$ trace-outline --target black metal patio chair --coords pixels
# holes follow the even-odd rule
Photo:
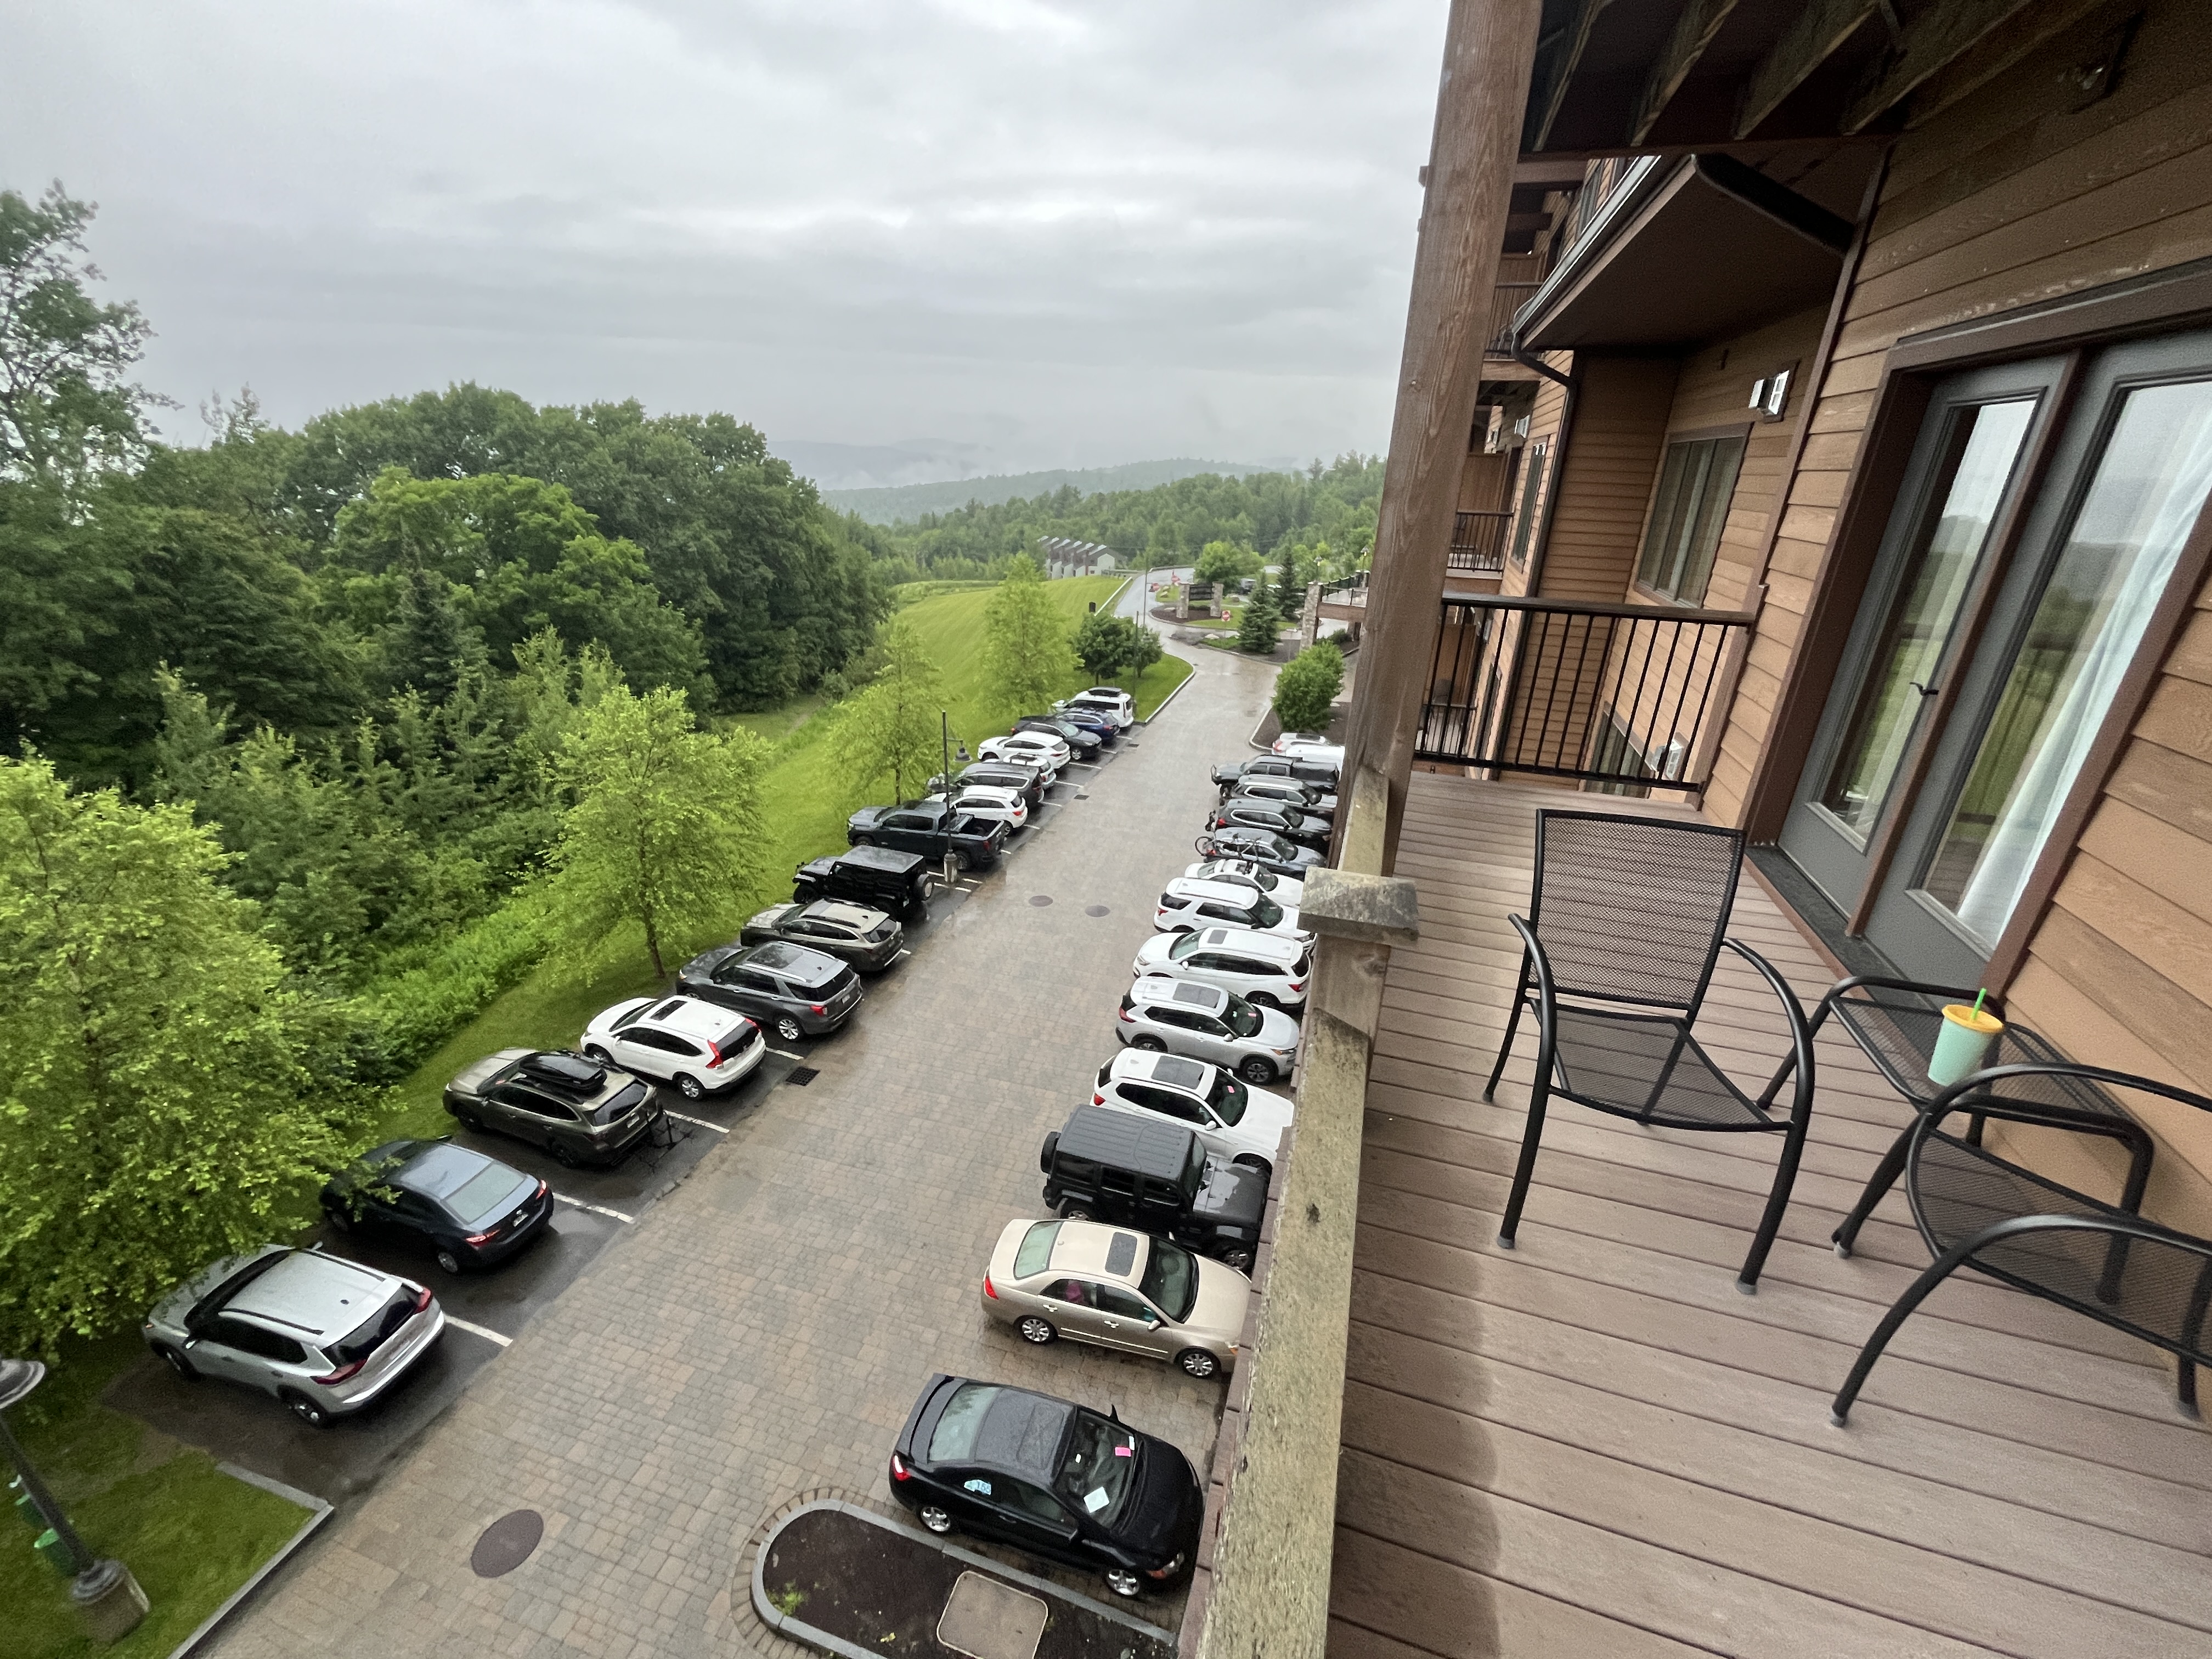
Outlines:
[[[1780,1133],[1784,1142],[1768,1202],[1736,1285],[1751,1294],[1782,1221],[1802,1155],[1814,1093],[1814,1057],[1808,1026],[1796,996],[1778,971],[1753,950],[1724,935],[1740,874],[1744,841],[1741,832],[1672,819],[1592,811],[1540,810],[1537,816],[1535,873],[1529,917],[1509,916],[1525,947],[1512,1012],[1484,1097],[1492,1098],[1510,1052],[1524,1006],[1537,1015],[1539,1047],[1520,1156],[1498,1237],[1500,1246],[1512,1249],[1537,1155],[1548,1102],[1553,1095],[1648,1126],[1692,1131]],[[1791,1033],[1796,1091],[1790,1115],[1780,1118],[1735,1085],[1692,1034],[1722,949],[1739,954],[1764,977],[1783,1005]]]
[[[2208,1306],[2212,1306],[2212,1241],[2175,1231],[2059,1184],[1941,1127],[1955,1114],[2102,1134],[2094,1125],[2056,1123],[2035,1105],[2014,1098],[2022,1082],[2043,1079],[2093,1083],[2151,1094],[2212,1113],[2212,1099],[2142,1077],[2068,1061],[2013,1064],[1978,1073],[1947,1091],[1909,1129],[1904,1164],[1905,1189],[1915,1222],[1935,1260],[1889,1310],[1865,1344],[1832,1407],[1832,1421],[1842,1426],[1874,1365],[1904,1322],[1939,1284],[1964,1267],[2075,1311],[2170,1352],[2179,1359],[2178,1401],[2185,1413],[2197,1415],[2196,1367],[2212,1361],[2206,1333]]]
[[[1916,1113],[1927,1113],[1945,1092],[1927,1073],[1942,1024],[1942,1005],[1974,1001],[1975,989],[1871,975],[1856,975],[1839,981],[1823,996],[1808,1023],[1815,1036],[1832,1017]],[[2024,1026],[2008,1020],[1985,1054],[1983,1073],[2024,1065],[2032,1070],[2009,1072],[1997,1091],[2021,1120],[2118,1140],[2129,1151],[2130,1168],[2121,1206],[2130,1212],[2138,1208],[2148,1178],[2154,1149],[2151,1139],[2116,1100],[2093,1084],[2086,1069],[2072,1066],[2046,1040]],[[1913,1125],[1905,1127],[1887,1151],[1856,1203],[1832,1235],[1838,1255],[1850,1256],[1863,1224],[1902,1172]],[[1795,1063],[1785,1058],[1759,1098],[1761,1106],[1770,1106]],[[1983,1115],[1969,1112],[1966,1140],[1980,1145]],[[1991,998],[1988,1008],[2002,1016],[2002,1000]]]

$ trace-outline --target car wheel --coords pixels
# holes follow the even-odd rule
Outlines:
[[[1247,1154],[1236,1157],[1231,1161],[1233,1165],[1253,1170],[1261,1175],[1263,1180],[1272,1182],[1272,1165],[1269,1161],[1255,1155]]]
[[[597,1045],[586,1045],[584,1051],[586,1057],[603,1066],[612,1064],[611,1054],[603,1048]]]
[[[1243,1062],[1238,1068],[1239,1073],[1248,1083],[1257,1085],[1264,1085],[1274,1082],[1278,1074],[1276,1066],[1267,1059],[1253,1055]]]
[[[1090,1222],[1095,1218],[1093,1212],[1089,1206],[1080,1203],[1063,1205],[1059,1212],[1062,1218],[1073,1221]]]
[[[353,1220],[342,1206],[326,1207],[324,1212],[328,1223],[337,1232],[346,1233],[352,1230]]]
[[[952,1529],[952,1520],[948,1511],[937,1505],[924,1505],[918,1512],[918,1516],[924,1527],[933,1534],[949,1534]]]
[[[459,1123],[467,1128],[479,1132],[483,1131],[483,1125],[480,1117],[473,1112],[465,1110],[455,1110],[453,1115]]]
[[[200,1374],[181,1352],[167,1345],[155,1345],[154,1351],[179,1380],[189,1382],[199,1381]]]
[[[874,844],[871,837],[864,835],[853,836],[851,844],[855,847],[867,847]]]
[[[550,1149],[556,1162],[565,1169],[574,1169],[579,1167],[580,1160],[575,1152],[564,1143],[556,1139],[551,1145]]]
[[[1279,1010],[1282,1005],[1273,994],[1264,992],[1252,991],[1244,994],[1246,1000],[1252,1004]]]
[[[333,1419],[331,1413],[319,1403],[301,1395],[289,1391],[281,1396],[283,1402],[298,1419],[311,1427],[321,1429],[330,1426]]]
[[[705,1092],[703,1086],[696,1079],[688,1074],[679,1074],[673,1079],[678,1091],[688,1101],[696,1101],[702,1097]]]
[[[1224,1265],[1242,1273],[1249,1273],[1254,1262],[1254,1254],[1250,1249],[1240,1247],[1227,1251],[1218,1258]]]
[[[1133,1598],[1139,1594],[1142,1587],[1139,1576],[1133,1571],[1116,1569],[1109,1571],[1104,1574],[1106,1584],[1115,1595],[1126,1598]]]
[[[441,1248],[435,1252],[434,1259],[441,1270],[448,1274],[457,1275],[462,1272],[464,1265],[457,1252],[448,1248]]]
[[[963,872],[969,872],[973,867],[973,860],[969,854],[961,852],[955,852],[954,856],[955,868]]]
[[[1017,1322],[1016,1329],[1024,1340],[1040,1346],[1048,1345],[1054,1340],[1058,1334],[1054,1327],[1048,1321],[1038,1316],[1028,1316]]]
[[[1190,1348],[1177,1355],[1176,1363],[1182,1370],[1194,1378],[1206,1379],[1216,1376],[1220,1369],[1219,1360],[1213,1354],[1202,1349]]]
[[[786,1042],[797,1042],[803,1036],[802,1029],[795,1018],[787,1015],[778,1017],[775,1026],[778,1036]]]
[[[1164,1046],[1161,1039],[1156,1036],[1147,1033],[1131,1037],[1129,1046],[1139,1049],[1156,1052],[1163,1050]]]

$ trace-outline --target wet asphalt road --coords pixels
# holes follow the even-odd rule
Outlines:
[[[666,1128],[611,1170],[563,1169],[544,1151],[508,1138],[453,1126],[454,1139],[549,1182],[560,1200],[551,1224],[520,1254],[486,1273],[446,1276],[424,1253],[321,1226],[309,1237],[313,1246],[431,1285],[448,1317],[437,1346],[368,1407],[319,1431],[300,1423],[272,1397],[216,1382],[183,1382],[149,1355],[109,1386],[105,1403],[214,1456],[337,1504],[368,1489],[382,1469],[459,1398],[471,1377],[571,1285],[604,1247],[684,1179],[724,1133],[757,1110],[775,1087],[789,1086],[817,1048],[838,1042],[842,1033],[787,1044],[772,1037],[768,1058],[735,1087],[716,1097],[688,1103],[672,1091],[659,1091]],[[1142,735],[1140,729],[1103,754],[1097,766],[1071,765],[996,867],[934,893],[922,916],[907,921],[909,951],[886,975],[926,970],[931,936],[979,885],[1000,880],[1040,832]]]

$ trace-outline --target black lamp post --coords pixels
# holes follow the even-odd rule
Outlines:
[[[4,1412],[29,1395],[45,1378],[46,1368],[40,1362],[0,1358],[0,1446],[15,1467],[23,1489],[66,1554],[71,1579],[70,1596],[94,1642],[109,1645],[138,1626],[148,1612],[148,1600],[131,1572],[118,1560],[99,1559],[87,1547],[39,1475],[7,1424]]]

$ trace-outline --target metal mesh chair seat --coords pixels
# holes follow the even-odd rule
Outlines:
[[[1723,935],[1741,871],[1741,833],[1674,819],[1548,809],[1537,813],[1536,866],[1529,917],[1509,917],[1524,946],[1520,982],[1484,1098],[1493,1097],[1525,1008],[1535,1015],[1539,1046],[1518,1164],[1498,1233],[1501,1247],[1511,1249],[1533,1176],[1548,1102],[1553,1095],[1647,1125],[1690,1131],[1778,1131],[1784,1139],[1773,1186],[1737,1284],[1753,1291],[1787,1205],[1809,1122],[1814,1059],[1807,1019],[1786,982],[1758,953]],[[1766,981],[1783,1005],[1791,1030],[1796,1093],[1788,1115],[1771,1115],[1730,1081],[1692,1034],[1721,950],[1740,954]]]
[[[2055,1182],[1940,1126],[1954,1115],[2053,1127],[2047,1103],[2058,1083],[2140,1091],[2212,1112],[2212,1100],[2150,1079],[2057,1060],[2019,1064],[1976,1075],[1946,1091],[1909,1132],[1904,1163],[1905,1188],[1916,1223],[1935,1260],[1889,1310],[1866,1344],[1831,1410],[1833,1420],[1842,1425],[1874,1364],[1903,1322],[1943,1279],[1964,1267],[1978,1270],[2027,1293],[2063,1305],[2172,1352],[2180,1360],[2177,1395],[2185,1411],[2196,1410],[2196,1365],[2212,1361],[2206,1340],[2207,1306],[2212,1304],[2212,1242],[2159,1225],[2135,1213],[2142,1193],[2132,1175],[2121,1204],[2109,1204]],[[2075,1133],[2106,1134],[2103,1125],[2071,1124]],[[2023,1085],[2031,1085],[2037,1101],[2016,1102]]]
[[[1650,1125],[1699,1130],[1782,1131],[1788,1120],[1768,1115],[1729,1080],[1679,1020],[1668,1017],[1598,1009],[1562,1003],[1555,1009],[1554,1092],[1592,1109],[1637,1119]]]

